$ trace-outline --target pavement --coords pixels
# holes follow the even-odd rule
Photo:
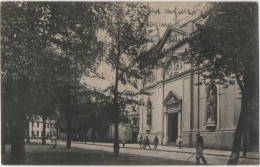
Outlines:
[[[122,148],[122,144],[120,144],[120,153],[129,154],[133,155],[146,156],[160,158],[177,160],[193,162],[196,163],[195,148],[182,147],[181,149],[175,146],[161,146],[159,145],[157,150],[153,150],[153,145],[151,145],[152,150],[145,148],[147,149],[140,149],[139,145],[130,143],[126,144],[125,148]],[[228,160],[231,153],[231,151],[221,150],[209,149],[205,149],[204,154],[205,159],[206,159],[208,164],[211,165],[226,165]],[[79,142],[72,142],[72,147],[84,149],[89,149],[105,151],[109,152],[113,152],[113,143],[97,143],[87,142],[87,144]],[[248,151],[246,156],[244,157],[240,157],[238,163],[238,165],[259,165],[259,151]],[[57,143],[59,145],[66,145],[66,141],[59,140]],[[242,152],[239,154],[242,155]],[[46,142],[49,143],[50,141]]]

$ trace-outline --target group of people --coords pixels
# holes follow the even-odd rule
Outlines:
[[[206,166],[207,162],[204,156],[203,157],[204,146],[204,142],[203,138],[200,134],[200,132],[197,132],[196,137],[197,135],[196,146],[196,163],[199,164],[200,164],[200,160],[201,158],[203,162]],[[143,141],[141,136],[139,139],[139,145],[141,149],[146,149],[147,145],[151,150],[150,144],[150,140],[147,135],[145,139],[144,137]],[[154,150],[157,150],[157,148],[159,141],[158,137],[156,136],[154,139]],[[180,135],[178,141],[179,149],[181,149],[182,145],[182,138]]]
[[[141,149],[146,149],[146,147],[150,147],[148,148],[151,149],[150,144],[150,140],[147,135],[145,139],[144,137],[143,141],[141,136],[139,139],[139,145]],[[157,135],[154,140],[154,148],[156,151],[159,141]]]

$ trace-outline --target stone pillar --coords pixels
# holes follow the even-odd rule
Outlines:
[[[140,111],[139,112],[139,134],[142,134],[143,132],[143,106],[142,106]],[[142,97],[143,99],[143,96]]]
[[[181,118],[182,114],[180,110],[178,113],[178,139],[181,134],[181,129],[182,121],[181,123],[182,119],[182,116]]]
[[[168,141],[168,113],[166,112],[164,112],[164,132],[163,145],[166,145]]]

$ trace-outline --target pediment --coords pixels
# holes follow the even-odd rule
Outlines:
[[[164,34],[164,37],[163,35],[161,42],[160,40],[159,49],[160,51],[164,51],[168,49],[174,45],[181,41],[187,36],[189,35],[184,31],[183,31],[180,29],[173,27],[168,27]]]
[[[182,99],[180,99],[182,98],[173,91],[170,91],[164,100],[163,104],[164,102],[164,106],[165,105],[177,103],[180,103]]]

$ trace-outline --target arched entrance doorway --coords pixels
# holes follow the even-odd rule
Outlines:
[[[164,136],[163,143],[164,145],[174,143],[175,143],[179,135],[180,137],[181,127],[181,107],[182,101],[180,97],[175,93],[172,91],[170,91],[164,101]]]

